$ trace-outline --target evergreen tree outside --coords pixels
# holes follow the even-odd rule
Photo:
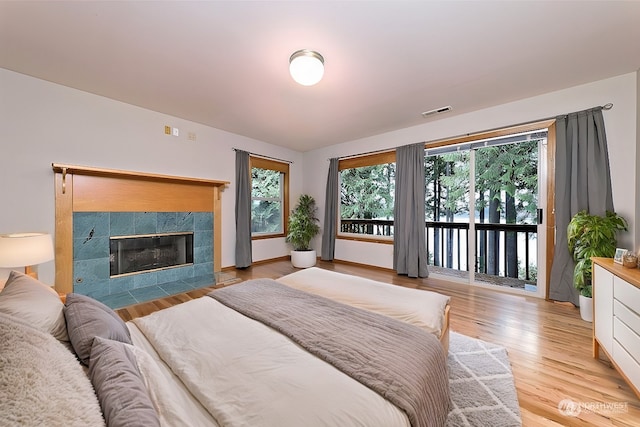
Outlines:
[[[456,152],[433,156],[425,156],[425,175],[426,179],[425,194],[425,211],[427,221],[442,222],[448,223],[453,222],[467,222],[469,210],[469,185],[468,168],[469,156],[468,152]],[[451,228],[435,228],[432,230],[428,230],[430,238],[433,242],[433,261],[434,265],[453,269],[454,265],[453,243],[455,230]],[[443,239],[446,254],[441,254]]]
[[[283,232],[282,216],[283,203],[282,205],[282,196],[281,173],[274,170],[253,167],[251,172],[252,174],[252,203],[251,207],[252,229],[252,233],[279,233]]]
[[[537,219],[538,195],[537,173],[538,167],[538,139],[525,142],[483,148],[476,150],[476,207],[480,221],[496,224],[502,223],[511,224],[535,224]],[[506,252],[504,276],[513,278],[524,277],[520,272],[517,247],[517,237],[515,232],[507,232],[504,241],[505,248],[500,248],[500,231],[488,231],[487,236],[486,253],[484,252],[485,244],[482,240],[479,266],[485,265],[485,256],[487,269],[481,272],[493,275],[500,275],[499,266],[500,259],[497,255]]]
[[[393,220],[395,188],[395,162],[377,165],[346,169],[340,171],[341,192],[340,215],[341,219],[372,219]],[[371,225],[365,225],[364,234],[375,234],[375,228]],[[393,229],[391,226],[391,236]]]

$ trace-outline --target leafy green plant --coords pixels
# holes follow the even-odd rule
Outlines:
[[[310,241],[319,233],[320,229],[318,224],[319,220],[316,216],[317,209],[314,198],[306,194],[302,194],[299,199],[297,206],[291,212],[288,222],[288,233],[286,237],[286,241],[291,243],[295,251],[307,251],[311,250],[310,245]]]
[[[607,211],[605,216],[591,215],[585,209],[574,215],[567,228],[568,249],[576,263],[573,278],[575,288],[585,297],[591,297],[592,293],[592,264],[591,257],[605,257],[612,258],[615,253],[617,244],[616,233],[622,230],[626,231],[628,226],[626,220],[613,212]]]

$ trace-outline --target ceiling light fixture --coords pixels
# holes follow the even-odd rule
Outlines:
[[[296,51],[292,54],[289,60],[290,64],[289,70],[292,77],[299,84],[306,86],[311,86],[316,84],[322,79],[324,72],[324,58],[317,52],[306,49]]]

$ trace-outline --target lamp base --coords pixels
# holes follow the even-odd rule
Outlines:
[[[32,278],[38,279],[37,268],[36,268],[33,266],[25,266],[25,270],[24,273],[29,276],[34,277]]]

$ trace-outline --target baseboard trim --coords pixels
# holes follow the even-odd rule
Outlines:
[[[371,269],[373,269],[386,272],[396,272],[392,268],[388,268],[377,266],[367,264],[344,260],[336,259],[333,260],[328,262],[340,263],[339,264],[349,265],[366,268]]]
[[[364,268],[373,269],[386,272],[396,272],[392,268],[388,268],[372,265],[345,260],[335,259],[330,261],[322,261],[325,262],[331,262],[339,264],[356,266]],[[252,265],[259,265],[268,264],[274,262],[290,260],[291,259],[290,255],[287,255],[279,257],[266,259],[252,262]],[[232,271],[237,268],[234,266],[227,266],[222,268],[222,272]],[[321,257],[319,255],[316,260],[321,261]]]
[[[273,262],[281,261],[290,260],[290,255],[285,255],[287,256],[284,256],[273,258],[257,261],[253,261],[251,265],[258,265],[267,264]],[[236,267],[232,265],[233,266],[227,266],[222,268],[221,271],[225,272],[228,271],[236,270]]]

